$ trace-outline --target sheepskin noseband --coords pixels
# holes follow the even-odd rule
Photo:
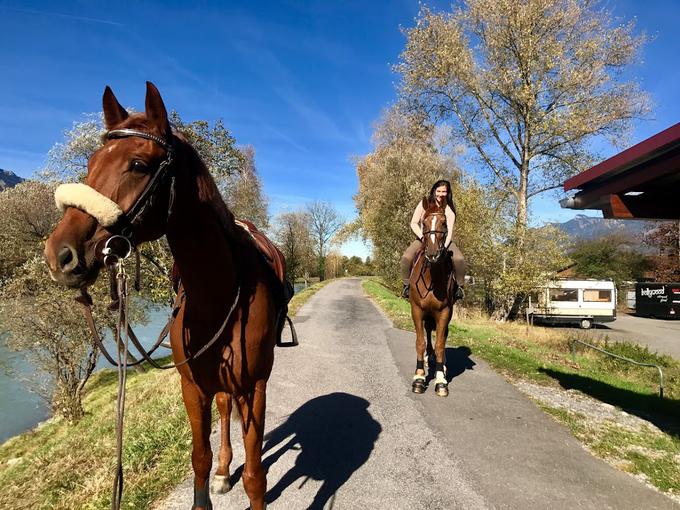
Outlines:
[[[94,189],[82,183],[68,183],[58,186],[55,192],[55,201],[57,206],[62,212],[68,207],[75,207],[91,215],[105,228],[113,225],[123,216],[123,212],[117,204]]]

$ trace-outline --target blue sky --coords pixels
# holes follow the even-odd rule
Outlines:
[[[394,100],[397,77],[391,70],[405,42],[399,27],[411,27],[419,7],[416,1],[212,2],[75,2],[20,2],[0,0],[0,166],[27,178],[43,164],[47,151],[83,113],[100,111],[103,86],[110,85],[123,105],[142,109],[146,79],[156,83],[169,109],[176,109],[185,120],[222,118],[239,143],[253,145],[272,213],[298,208],[312,200],[330,200],[347,220],[355,216],[352,196],[358,187],[352,157],[369,153],[372,124],[385,106]],[[610,0],[607,5],[625,20],[636,16],[638,28],[654,37],[644,50],[644,63],[632,70],[654,101],[653,119],[638,123],[631,142],[636,142],[680,121],[680,106],[677,95],[680,72],[675,64],[680,51],[677,22],[680,17],[680,1],[620,1]],[[560,210],[555,196],[546,196],[532,206],[539,220],[569,220],[575,212]],[[344,253],[365,256],[368,250],[356,242],[342,248]],[[450,2],[432,2],[438,8],[447,8]]]

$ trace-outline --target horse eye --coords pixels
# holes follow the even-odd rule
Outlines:
[[[146,164],[143,161],[139,160],[133,160],[130,165],[130,170],[135,172],[146,173],[148,168]]]

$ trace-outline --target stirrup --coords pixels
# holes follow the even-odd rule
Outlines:
[[[410,284],[406,284],[404,285],[403,286],[402,293],[401,296],[407,299],[409,298],[410,290]]]
[[[465,294],[463,289],[461,286],[457,286],[454,294],[454,298],[457,300],[460,300],[464,298],[465,296]]]

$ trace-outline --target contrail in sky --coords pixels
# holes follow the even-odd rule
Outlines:
[[[54,16],[81,21],[105,24],[109,25],[122,27],[125,26],[124,24],[107,20],[74,15],[55,12],[26,9],[3,6],[0,6],[0,9],[8,10],[23,13],[39,15]]]

